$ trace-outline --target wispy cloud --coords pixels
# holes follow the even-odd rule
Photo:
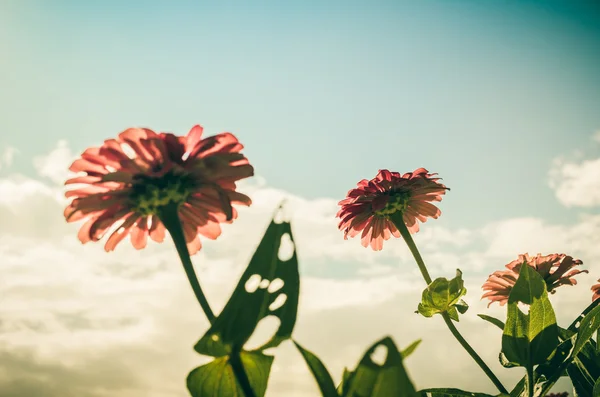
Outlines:
[[[555,160],[549,174],[549,185],[555,192],[556,196],[561,203],[567,207],[595,207],[600,205],[600,158],[574,160],[561,156]],[[596,133],[592,138],[600,142],[600,134]]]
[[[19,153],[18,152],[15,147],[4,147],[0,152],[0,170],[4,168],[7,168],[11,166],[13,162],[15,155]]]

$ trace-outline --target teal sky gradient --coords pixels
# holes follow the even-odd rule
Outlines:
[[[600,7],[576,2],[491,1],[351,1],[221,2],[97,1],[5,1],[0,4],[0,110],[0,146],[15,146],[21,153],[14,166],[25,173],[33,173],[30,157],[50,151],[59,139],[67,139],[77,153],[133,125],[185,134],[196,122],[204,125],[209,134],[230,130],[245,144],[247,156],[270,185],[304,197],[342,197],[360,179],[374,177],[379,167],[405,172],[422,166],[440,174],[452,190],[441,205],[444,225],[475,227],[506,217],[534,216],[550,220],[569,221],[579,212],[562,207],[547,185],[547,174],[553,159],[585,147],[595,154],[599,148],[589,138],[600,126]]]

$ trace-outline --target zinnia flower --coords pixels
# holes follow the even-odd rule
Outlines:
[[[593,293],[592,302],[599,298],[600,298],[600,283],[599,284],[595,284],[591,289]],[[600,279],[596,281],[600,282],[600,280]]]
[[[515,260],[506,265],[507,270],[497,271],[490,275],[487,281],[483,284],[482,288],[485,292],[482,297],[490,300],[488,307],[494,302],[498,302],[501,306],[507,303],[509,295],[518,278],[521,266],[526,264],[534,268],[544,280],[549,293],[555,293],[558,286],[565,285],[576,285],[577,281],[573,277],[578,274],[589,272],[585,270],[574,269],[575,266],[582,265],[582,261],[563,254],[553,254],[545,256],[539,254],[534,257],[530,257],[527,253],[520,256]]]
[[[361,242],[364,247],[371,246],[373,250],[382,250],[383,240],[388,240],[391,236],[400,237],[400,233],[390,217],[399,211],[409,231],[413,234],[419,231],[419,225],[417,221],[425,222],[427,217],[438,218],[441,212],[438,208],[429,202],[440,201],[448,188],[438,182],[437,174],[429,174],[425,168],[420,168],[412,172],[402,174],[385,170],[380,170],[377,176],[371,180],[363,180],[358,183],[356,188],[349,191],[346,198],[338,203],[341,207],[336,216],[340,218],[339,229],[344,231],[344,238],[354,237],[361,233]]]
[[[82,243],[101,240],[110,229],[114,229],[106,241],[105,250],[110,251],[129,234],[136,250],[146,247],[148,236],[158,243],[163,241],[166,229],[160,217],[168,207],[179,217],[190,254],[197,252],[202,247],[198,234],[213,240],[221,234],[220,222],[231,222],[237,215],[231,203],[251,205],[250,198],[236,191],[235,182],[253,175],[253,168],[241,151],[243,147],[231,133],[223,133],[202,139],[203,127],[196,125],[184,136],[176,136],[170,133],[159,133],[143,128],[130,128],[120,133],[116,139],[106,140],[102,146],[89,148],[69,167],[71,171],[85,174],[66,180],[65,185],[81,185],[66,192],[66,197],[74,199],[64,211],[66,221],[71,222],[87,219],[81,228],[78,237]]]

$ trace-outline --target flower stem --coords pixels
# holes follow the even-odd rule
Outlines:
[[[241,359],[240,350],[236,349],[231,353],[229,358],[229,362],[238,381],[246,397],[256,397],[256,396],[247,375]]]
[[[460,333],[452,321],[447,312],[441,313],[444,320],[450,331],[457,340],[486,374],[490,380],[491,380],[501,393],[505,393],[508,394],[508,392],[501,382],[483,360],[469,344]]]
[[[409,248],[416,262],[427,285],[431,284],[432,280],[430,276],[426,266],[410,233],[410,232],[405,224],[400,212],[397,212],[398,216],[392,216],[391,219],[399,231]]]
[[[172,238],[182,263],[189,282],[200,305],[211,325],[213,324],[216,318],[201,287],[192,264],[178,212],[177,206],[164,206],[160,213],[159,217]],[[246,397],[256,397],[242,363],[239,351],[233,352],[230,358],[230,363],[235,376]]]
[[[501,393],[509,394],[507,390],[502,384],[492,371],[476,352],[469,344],[460,333],[450,318],[447,312],[443,312],[442,315],[444,321],[453,335],[461,345],[480,367]],[[397,216],[392,215],[391,219],[404,239],[414,257],[415,260],[427,285],[431,284],[432,280],[424,262],[412,237],[399,211]]]
[[[159,216],[161,221],[170,234],[172,238],[180,258],[187,277],[195,295],[208,320],[211,324],[215,321],[215,316],[200,285],[192,264],[178,213],[178,208],[175,206],[164,206]]]

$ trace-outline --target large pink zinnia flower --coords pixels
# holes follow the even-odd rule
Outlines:
[[[490,275],[487,281],[483,284],[482,289],[487,292],[483,294],[482,299],[487,298],[490,300],[488,307],[494,302],[498,302],[501,306],[507,303],[509,295],[517,280],[522,265],[527,264],[536,270],[545,281],[548,293],[555,293],[558,286],[565,285],[576,285],[578,281],[573,278],[577,274],[589,272],[586,270],[580,270],[573,267],[582,265],[582,261],[563,254],[553,254],[545,256],[539,254],[535,257],[531,257],[526,253],[520,256],[515,260],[506,265],[507,270],[497,271]]]
[[[402,174],[385,170],[380,170],[377,176],[371,180],[363,180],[358,183],[356,188],[348,191],[347,198],[339,202],[341,208],[336,216],[341,219],[338,227],[344,231],[344,238],[354,237],[361,233],[361,242],[364,247],[371,246],[373,250],[382,250],[383,240],[388,240],[390,236],[401,237],[390,216],[400,211],[404,222],[411,234],[419,231],[419,225],[417,221],[425,222],[427,217],[436,218],[441,214],[440,210],[429,202],[440,201],[448,188],[438,182],[437,174],[429,174],[425,168],[420,168],[411,173]]]
[[[220,222],[229,222],[237,216],[236,211],[230,204],[250,205],[250,198],[236,191],[235,182],[253,175],[253,168],[241,151],[243,147],[231,133],[223,133],[202,139],[202,126],[195,125],[185,137],[168,133],[159,133],[143,128],[130,128],[120,133],[116,139],[106,140],[102,146],[89,148],[70,167],[71,171],[85,174],[66,180],[65,185],[81,185],[66,192],[66,197],[74,198],[64,213],[67,221],[72,222],[87,219],[79,231],[79,238],[82,243],[100,240],[112,228],[116,228],[107,239],[105,246],[106,251],[110,251],[129,234],[136,250],[146,247],[148,236],[156,242],[164,241],[165,227],[160,217],[168,207],[179,215],[190,255],[202,248],[198,234],[213,240],[221,234]]]

